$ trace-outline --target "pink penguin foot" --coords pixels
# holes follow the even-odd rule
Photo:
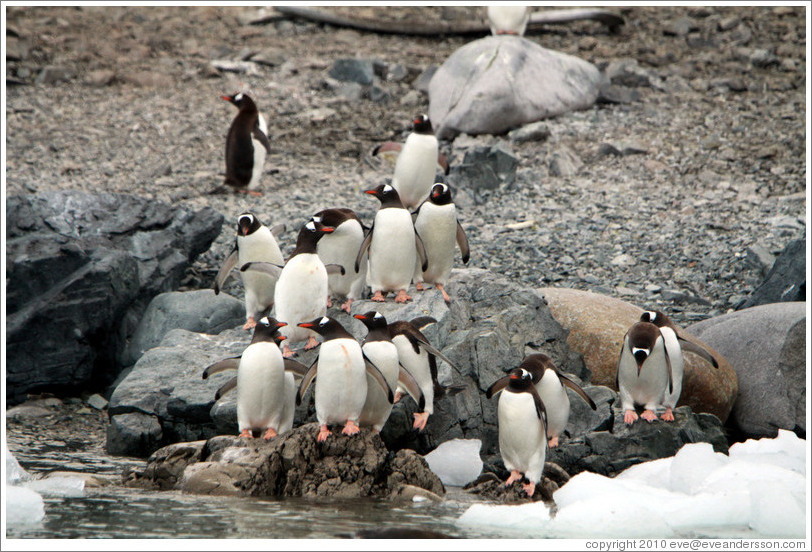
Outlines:
[[[531,481],[526,484],[522,484],[522,488],[527,496],[532,498],[534,494],[536,485],[534,482]]]
[[[633,410],[626,410],[624,414],[624,422],[627,424],[633,424],[638,418],[638,417],[637,413]]]
[[[332,301],[330,296],[327,297],[326,306],[327,308],[331,308],[332,306]]]
[[[290,358],[296,355],[296,353],[290,349],[290,347],[286,344],[284,344],[282,354],[284,358]]]
[[[426,411],[421,413],[414,413],[414,419],[413,428],[417,429],[420,431],[424,430],[425,426],[426,426],[429,415]]]
[[[548,447],[550,448],[554,448],[558,446],[559,442],[559,436],[555,436],[548,439]]]
[[[267,428],[267,429],[263,436],[263,439],[268,440],[269,440],[278,436],[277,432],[272,428]]]
[[[353,299],[349,299],[341,305],[341,309],[347,313],[348,314],[352,313],[351,312],[351,305],[353,301]]]
[[[376,291],[370,299],[372,301],[379,302],[383,302],[385,301],[385,297],[382,291]]]
[[[412,297],[408,295],[405,289],[403,289],[398,291],[394,301],[397,303],[405,303],[413,299],[412,298]]]
[[[310,350],[318,346],[319,346],[319,342],[317,340],[314,336],[309,336],[309,337],[305,345],[305,350]]]
[[[394,395],[394,398],[393,403],[396,403],[400,401],[403,395],[404,394],[400,391],[396,391]]]
[[[324,442],[331,434],[330,430],[326,424],[319,425],[319,432],[317,436],[317,442]]]
[[[252,317],[248,317],[243,327],[244,330],[248,330],[253,329],[256,325],[256,320]]]
[[[668,407],[661,417],[661,419],[667,422],[671,422],[675,420],[675,418],[673,414],[672,408]]]
[[[347,420],[346,424],[342,430],[342,434],[348,435],[352,435],[356,434],[360,432],[360,428],[355,422],[351,420]]]
[[[522,474],[517,470],[512,470],[510,475],[508,479],[506,480],[504,484],[505,486],[509,486],[516,481],[520,480],[522,478]]]
[[[246,438],[253,438],[253,434],[251,429],[244,429],[240,432],[239,437]]]
[[[426,290],[427,289],[424,284],[423,282],[416,282],[415,285],[416,290],[421,292]]]
[[[245,194],[257,197],[263,195],[262,192],[254,190],[240,189],[235,190],[239,193],[245,193]]]
[[[650,410],[644,410],[642,414],[641,413],[641,418],[651,423],[657,419],[657,417],[656,413]]]
[[[449,296],[445,290],[443,284],[436,284],[436,288],[440,290],[442,294],[443,298],[446,303],[450,303],[451,300]]]

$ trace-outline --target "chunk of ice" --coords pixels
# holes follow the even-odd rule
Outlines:
[[[463,486],[477,478],[482,471],[483,463],[480,457],[481,439],[452,439],[441,444],[434,450],[424,457],[430,468],[440,479],[444,485],[455,486]]]
[[[5,456],[6,470],[6,483],[10,485],[15,485],[27,480],[31,479],[31,475],[24,470],[8,448],[5,439],[3,441],[3,452]]]
[[[729,459],[726,455],[714,452],[712,445],[708,443],[694,443],[684,445],[675,455],[671,464],[669,478],[663,480],[671,491],[692,495],[701,490],[705,479],[713,472],[727,463]]]
[[[81,478],[77,477],[48,477],[50,478],[38,479],[29,481],[24,484],[27,488],[34,490],[44,496],[53,497],[76,497],[83,496],[84,492],[85,481]]]
[[[516,505],[503,505],[475,504],[469,507],[457,521],[457,524],[481,527],[482,526],[490,526],[505,529],[517,536],[531,537],[536,536],[547,536],[547,527],[551,520],[549,509],[541,501]]]
[[[7,526],[13,527],[30,525],[40,523],[45,516],[44,503],[40,494],[30,489],[15,485],[7,485],[5,489],[5,506]]]

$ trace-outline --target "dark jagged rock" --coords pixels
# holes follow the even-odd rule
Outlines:
[[[176,288],[190,263],[208,248],[220,231],[223,216],[208,208],[194,212],[145,198],[112,194],[93,194],[67,190],[47,192],[38,195],[9,197],[6,208],[7,238],[7,398],[11,404],[19,402],[31,391],[89,388],[100,389],[114,380],[121,365],[116,361],[147,304],[157,293]]]
[[[193,493],[250,496],[353,497],[396,497],[404,486],[415,486],[440,496],[446,492],[439,478],[431,472],[425,460],[413,451],[405,450],[392,454],[387,450],[378,434],[366,429],[353,436],[345,436],[336,431],[323,443],[317,443],[318,423],[309,423],[269,441],[226,436],[220,436],[204,441],[174,444],[160,449],[151,455],[143,472],[127,471],[123,477],[126,486],[154,489],[175,489]]]
[[[805,236],[801,239],[792,241],[785,248],[778,257],[762,283],[755,289],[751,295],[736,306],[736,311],[751,307],[773,303],[792,301],[805,301],[806,295],[805,289],[806,267],[806,241]]]
[[[546,461],[541,480],[537,485],[533,497],[528,497],[524,492],[521,486],[524,480],[515,482],[510,486],[503,485],[509,475],[508,471],[504,469],[504,465],[500,465],[498,473],[490,472],[484,473],[474,481],[465,486],[464,490],[469,493],[478,495],[489,500],[504,503],[516,503],[542,501],[548,504],[554,504],[553,493],[571,479],[568,473],[555,463]]]

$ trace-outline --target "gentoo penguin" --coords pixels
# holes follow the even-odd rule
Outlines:
[[[500,453],[506,468],[511,472],[504,485],[508,486],[526,476],[529,482],[521,486],[528,497],[532,497],[535,491],[536,484],[540,481],[545,462],[547,445],[546,430],[547,417],[544,404],[533,383],[531,374],[523,368],[514,368],[509,377],[509,383],[500,396],[497,404],[498,438]]]
[[[416,234],[410,213],[404,208],[397,191],[389,184],[382,184],[374,189],[364,192],[379,198],[381,205],[375,216],[373,225],[363,242],[355,260],[355,271],[359,273],[361,261],[368,250],[369,255],[367,281],[373,292],[372,301],[385,301],[385,294],[391,291],[396,293],[395,302],[406,302],[412,299],[406,292],[411,282],[416,262],[419,257],[421,269],[427,269],[425,249],[420,236]]]
[[[323,235],[334,231],[333,227],[322,224],[320,220],[312,218],[300,228],[295,249],[284,267],[267,263],[249,263],[241,267],[241,271],[255,270],[279,275],[274,295],[275,312],[277,317],[289,322],[288,338],[283,344],[283,356],[287,358],[295,354],[288,344],[307,339],[306,350],[316,347],[318,343],[313,333],[298,324],[314,317],[321,317],[325,315],[328,290],[328,269],[317,254],[317,243]],[[330,270],[344,271],[343,267],[331,265]]]
[[[674,421],[673,411],[680,397],[683,383],[684,367],[683,349],[696,353],[716,368],[719,368],[716,360],[709,352],[699,345],[686,339],[679,334],[679,330],[665,314],[657,310],[643,312],[640,318],[641,322],[650,322],[659,328],[671,363],[673,383],[673,390],[665,396],[663,403],[666,409],[660,418],[666,421]]]
[[[380,370],[392,390],[399,385],[408,391],[418,404],[419,410],[423,410],[425,400],[417,382],[412,376],[399,362],[398,350],[392,341],[389,332],[388,324],[384,315],[375,311],[370,311],[363,314],[356,314],[355,318],[362,321],[369,331],[362,346],[363,353]],[[371,376],[367,374],[367,384],[368,388],[366,400],[359,421],[360,426],[371,426],[376,432],[380,431],[388,418],[393,406],[381,389],[376,385]]]
[[[450,298],[445,289],[453,263],[455,244],[460,248],[463,263],[467,263],[470,257],[469,244],[464,230],[457,219],[456,210],[449,187],[443,183],[435,183],[427,200],[420,205],[414,223],[416,233],[420,236],[425,247],[428,264],[427,270],[423,271],[419,265],[415,267],[413,280],[418,291],[424,291],[423,283],[434,284],[440,290],[446,303],[450,303]]]
[[[270,152],[270,145],[267,135],[267,125],[264,118],[259,112],[255,103],[248,95],[242,92],[237,92],[230,96],[221,96],[222,99],[230,102],[238,107],[239,111],[229,129],[226,142],[226,169],[225,184],[233,187],[240,191],[253,193],[259,195],[254,191],[258,186],[263,170],[266,157]]]
[[[526,27],[530,17],[530,8],[523,6],[514,6],[498,5],[498,6],[487,6],[487,14],[492,34],[495,35],[516,35],[521,36],[525,33]]]
[[[282,254],[274,236],[284,231],[284,225],[277,225],[270,229],[261,223],[255,215],[249,212],[244,212],[237,218],[237,234],[234,247],[224,262],[215,278],[213,286],[214,292],[218,295],[233,268],[252,262],[264,262],[282,265],[283,259]],[[245,294],[246,323],[242,329],[250,329],[254,327],[259,316],[270,313],[274,300],[274,292],[277,280],[276,276],[269,274],[252,271],[241,273]]]
[[[287,324],[268,317],[262,317],[256,325],[251,343],[242,353],[237,372],[237,418],[241,437],[253,437],[253,430],[264,431],[263,438],[267,440],[287,431],[292,427],[292,416],[295,405],[286,394],[290,386],[286,380],[293,384],[293,374],[285,374],[283,359],[275,340],[279,328]]]
[[[317,244],[317,253],[325,265],[336,264],[346,268],[344,275],[337,273],[330,274],[328,278],[328,293],[327,308],[332,306],[331,297],[347,299],[340,307],[349,314],[353,300],[360,298],[366,283],[367,263],[362,259],[358,273],[351,269],[365,236],[363,225],[354,210],[343,208],[330,208],[318,212],[314,217],[320,219],[322,224],[335,228],[333,232],[322,237]]]
[[[420,114],[413,119],[413,129],[407,138],[397,158],[391,184],[397,191],[404,206],[410,211],[415,209],[428,195],[435,180],[439,146],[428,115]]]
[[[631,424],[637,420],[636,405],[641,405],[645,408],[641,417],[650,422],[657,419],[656,409],[663,405],[666,394],[673,391],[671,363],[664,339],[658,327],[650,322],[636,322],[627,332],[624,337],[617,368],[616,381],[622,408],[624,412],[624,423]]]
[[[342,433],[348,435],[356,434],[360,431],[358,423],[365,403],[368,391],[366,374],[370,374],[384,391],[390,404],[393,402],[393,393],[381,371],[365,358],[359,343],[340,323],[330,317],[321,317],[308,322],[299,323],[300,327],[310,329],[320,334],[324,339],[315,362],[305,376],[297,393],[297,404],[301,404],[301,398],[315,377],[315,402],[316,416],[320,427],[316,441],[323,442],[330,436],[329,424],[345,424]]]
[[[568,387],[578,394],[594,411],[598,407],[580,386],[558,370],[550,357],[542,353],[532,353],[523,360],[519,367],[529,372],[538,393],[545,405],[547,413],[547,421],[546,428],[549,448],[558,446],[560,437],[567,425],[570,413],[570,401],[564,386]],[[496,381],[486,392],[486,397],[490,398],[507,387],[510,381],[510,375]]]
[[[435,395],[440,398],[448,392],[456,392],[463,388],[446,389],[437,381],[437,369],[436,358],[440,358],[453,367],[453,363],[431,344],[418,328],[415,322],[401,320],[389,324],[389,331],[392,342],[396,345],[400,362],[403,366],[415,379],[425,399],[425,405],[421,412],[415,412],[413,427],[422,431],[425,427],[429,417],[433,412],[433,406]]]

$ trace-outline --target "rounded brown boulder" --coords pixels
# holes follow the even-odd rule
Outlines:
[[[631,325],[638,321],[643,309],[630,303],[608,296],[591,292],[565,288],[540,288],[554,317],[568,333],[567,344],[571,350],[583,355],[585,364],[592,373],[590,382],[594,385],[604,385],[616,391],[616,367],[624,336]],[[732,365],[716,351],[700,340],[680,328],[680,335],[700,345],[713,354],[719,364],[717,370],[697,355],[689,352],[685,354],[683,388],[678,406],[689,405],[693,411],[714,414],[724,423],[729,415],[738,394],[738,380]]]

